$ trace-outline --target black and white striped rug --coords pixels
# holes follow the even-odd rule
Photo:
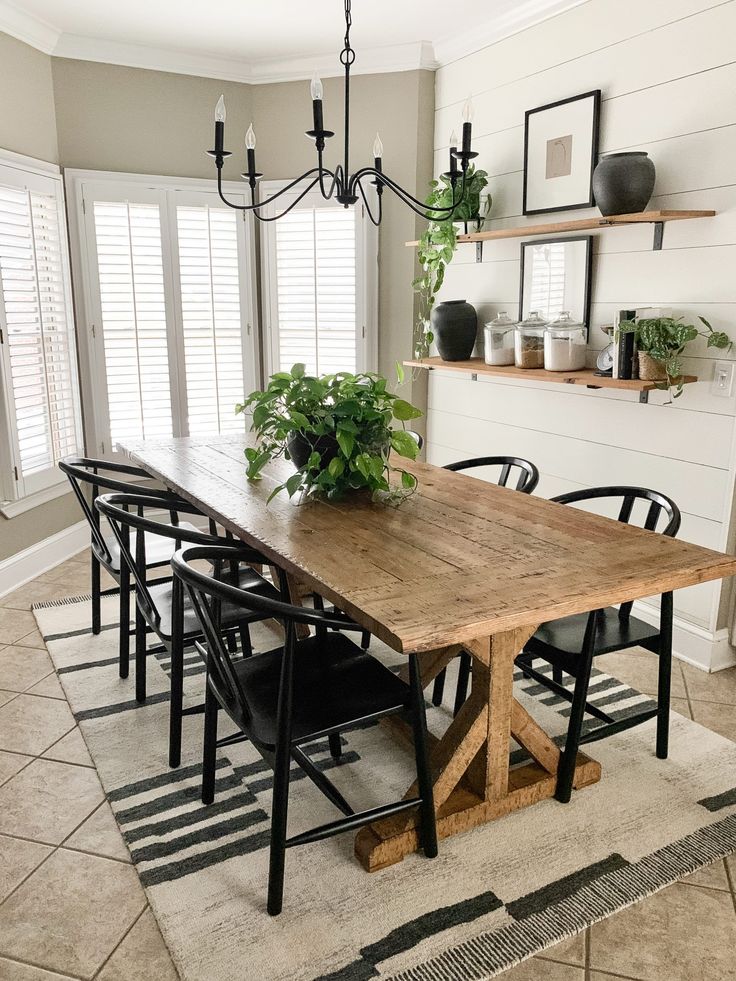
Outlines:
[[[654,758],[654,722],[593,745],[591,754],[602,762],[602,782],[575,794],[569,806],[548,801],[441,843],[439,857],[431,862],[416,854],[383,871],[367,875],[353,857],[353,835],[345,835],[288,852],[283,914],[273,919],[265,913],[271,784],[269,771],[247,742],[219,751],[215,803],[206,808],[199,801],[202,715],[185,718],[182,767],[168,769],[168,663],[165,657],[148,659],[148,701],[141,707],[134,701],[133,678],[122,681],[117,675],[117,596],[103,599],[103,632],[92,636],[88,598],[39,606],[34,612],[176,966],[185,981],[367,981],[374,978],[398,981],[482,981],[736,849],[736,744],[673,713],[669,761]],[[378,725],[348,734],[342,764],[333,763],[326,744],[314,744],[308,751],[357,809],[399,797],[413,778],[412,758]],[[290,801],[289,834],[336,817],[336,812],[299,770],[294,770]],[[568,703],[520,677],[517,695],[551,734],[563,734],[567,723]],[[613,678],[596,671],[590,693],[615,718],[640,709],[649,699]],[[186,660],[186,692],[192,703],[202,701],[203,670],[194,652]],[[429,710],[429,727],[441,733],[451,719],[446,707]],[[262,626],[253,631],[256,650],[274,646],[274,635]],[[402,658],[373,640],[372,651],[394,666]],[[520,762],[524,753],[512,745],[512,762]]]

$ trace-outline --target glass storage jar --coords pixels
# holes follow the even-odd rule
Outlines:
[[[573,319],[568,311],[563,311],[547,325],[544,336],[544,366],[547,371],[574,371],[584,369],[586,362],[587,339],[585,325]]]
[[[544,368],[544,335],[547,322],[539,316],[538,311],[532,311],[527,318],[518,324],[515,331],[515,363],[518,368],[527,369]]]
[[[515,357],[514,352],[514,331],[518,322],[513,320],[504,311],[499,313],[493,321],[486,323],[484,328],[485,342],[484,350],[485,362],[490,365],[501,366],[514,364]]]

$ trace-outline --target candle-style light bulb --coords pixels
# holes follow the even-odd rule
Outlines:
[[[464,105],[462,114],[462,118],[464,123],[472,123],[474,116],[474,109],[471,96],[469,96]]]
[[[463,116],[462,137],[462,154],[470,154],[471,150],[471,139],[472,121],[474,113],[471,97],[468,97],[463,109],[462,118]],[[469,156],[463,157],[463,170],[468,166]]]
[[[310,88],[312,100],[323,100],[323,85],[321,80],[317,74],[315,73],[312,78]]]
[[[380,137],[379,133],[377,131],[373,146],[373,154],[374,158],[382,158],[383,154],[383,144]]]
[[[449,145],[451,149],[457,147],[458,139],[455,130],[453,130],[450,135],[449,140]]]
[[[252,121],[246,133],[245,138],[245,143],[246,149],[250,150],[254,150],[256,146],[256,136],[254,131]]]
[[[222,93],[217,102],[215,109],[215,121],[218,122],[224,123],[226,119],[226,110],[224,96]]]
[[[455,153],[457,149],[458,141],[456,132],[453,130],[450,135],[449,141],[450,143],[449,147],[450,167],[449,173],[451,177],[457,173],[458,163]]]

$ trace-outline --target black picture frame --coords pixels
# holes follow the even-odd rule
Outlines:
[[[523,204],[522,210],[524,215],[537,215],[577,209],[594,206],[594,199],[592,186],[592,176],[597,162],[599,145],[601,90],[597,89],[525,111],[524,134]],[[586,200],[548,208],[527,209],[528,182],[529,122],[531,116],[582,100],[593,99],[593,105],[590,164],[590,172],[588,186],[588,196]]]
[[[584,285],[583,306],[583,320],[586,330],[586,337],[589,337],[590,327],[590,314],[592,287],[592,250],[593,236],[583,236],[559,237],[527,240],[520,243],[520,271],[518,312],[519,310],[519,321],[525,319],[529,312],[524,310],[524,282],[525,260],[525,248],[532,246],[561,243],[586,242],[585,257],[585,270],[583,280]]]

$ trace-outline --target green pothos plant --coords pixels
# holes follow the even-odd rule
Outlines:
[[[724,331],[716,331],[706,319],[700,315],[699,319],[707,330],[699,330],[696,325],[682,323],[682,318],[661,317],[622,321],[618,328],[618,334],[634,333],[638,350],[648,354],[662,365],[667,378],[656,385],[658,389],[669,390],[673,399],[679,397],[683,389],[683,372],[682,355],[686,345],[700,336],[707,339],[707,347],[730,351],[734,343]]]
[[[463,199],[451,218],[430,220],[426,229],[419,239],[418,258],[423,271],[413,282],[413,288],[418,297],[418,302],[414,333],[414,353],[417,358],[426,357],[433,339],[430,323],[430,315],[438,292],[443,284],[446,266],[451,262],[457,246],[458,230],[456,222],[473,221],[486,217],[491,205],[490,195],[486,198],[481,215],[481,195],[488,182],[486,170],[478,170],[471,164],[468,168]],[[453,204],[453,190],[449,177],[442,175],[439,179],[430,181],[430,191],[425,202],[429,210],[447,208]],[[459,196],[462,180],[459,176],[455,189],[455,200]]]
[[[271,461],[282,456],[296,465],[295,456],[306,459],[288,479],[274,489],[268,499],[285,490],[289,496],[323,495],[330,499],[339,499],[349,492],[364,489],[388,503],[398,503],[416,488],[416,478],[412,473],[394,465],[389,456],[391,449],[398,456],[414,460],[418,452],[417,440],[406,431],[405,422],[421,417],[422,411],[388,391],[386,378],[370,372],[355,374],[340,372],[318,377],[306,374],[304,364],[294,364],[289,372],[275,372],[265,390],[251,393],[235,412],[252,412],[252,430],[258,435],[258,446],[245,449],[248,480],[260,479],[263,468]]]

